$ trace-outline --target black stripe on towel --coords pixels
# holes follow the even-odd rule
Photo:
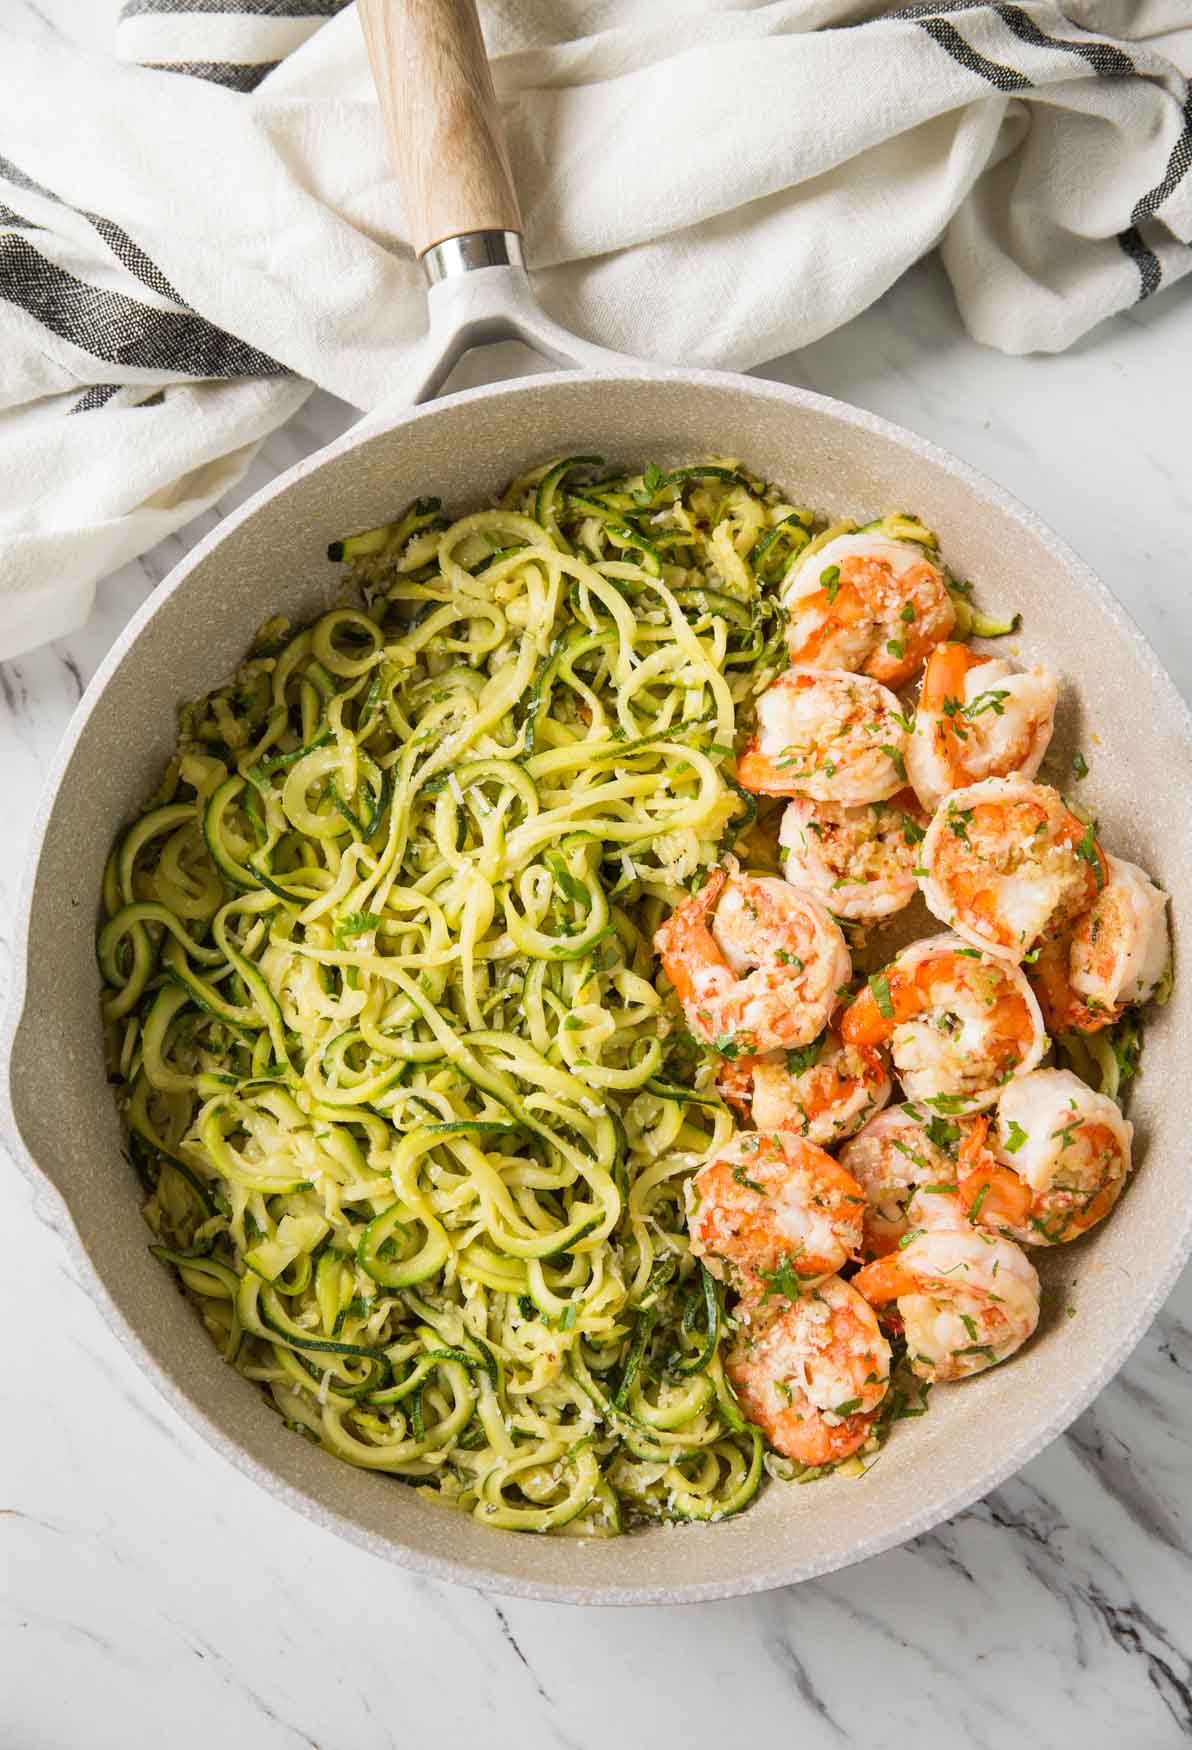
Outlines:
[[[1116,240],[1123,253],[1133,261],[1138,269],[1140,280],[1139,302],[1145,300],[1159,288],[1162,278],[1162,266],[1160,260],[1146,244],[1136,226],[1132,226],[1117,236]]]
[[[0,176],[17,188],[43,197],[60,204],[59,198],[2,155],[0,155]]]
[[[71,415],[100,409],[116,396],[120,394],[125,386],[120,384],[95,384],[85,392],[69,411]]]
[[[191,308],[165,277],[157,266],[120,226],[105,217],[83,209],[73,208],[10,161],[0,155],[0,175],[14,186],[35,194],[77,213],[91,224],[116,258],[138,280],[159,295],[187,308]],[[18,217],[17,221],[31,228],[42,229]]]
[[[1159,207],[1177,187],[1192,167],[1192,87],[1185,94],[1183,109],[1184,124],[1182,132],[1173,149],[1164,176],[1158,184],[1139,199],[1130,215],[1134,226],[1154,215]]]
[[[43,228],[6,205],[0,201],[0,227],[15,227],[34,230],[39,230]]]
[[[939,16],[942,11],[950,15],[966,11],[985,9],[990,0],[952,0],[951,4],[941,8],[937,0],[917,0],[917,3],[883,13],[877,20],[868,19],[861,21],[866,23],[890,20],[901,20],[918,22],[929,16]]]
[[[147,70],[157,70],[196,77],[242,93],[252,92],[280,63],[275,60],[252,63],[216,61],[141,62]]]
[[[916,20],[920,27],[963,68],[980,76],[1002,92],[1015,92],[1033,88],[1033,81],[1017,70],[992,61],[973,48],[947,20],[937,15]]]
[[[284,19],[314,17],[330,17],[341,11],[350,0],[124,0],[120,15],[123,20],[139,16],[196,14],[271,19]]]
[[[1103,78],[1122,78],[1134,76],[1138,73],[1135,65],[1123,51],[1114,44],[1101,41],[1078,42],[1049,36],[1016,4],[996,4],[994,10],[1017,38],[1036,47],[1062,50],[1082,58]]]
[[[133,241],[123,229],[110,220],[88,212],[84,214],[110,249],[112,253],[133,276],[160,296],[179,304],[184,308],[190,308],[156,265]]]
[[[161,311],[113,290],[85,284],[40,254],[23,235],[0,235],[0,298],[21,307],[51,331],[103,361],[189,377],[225,379],[286,374],[284,367],[236,337],[225,333],[192,312]]]

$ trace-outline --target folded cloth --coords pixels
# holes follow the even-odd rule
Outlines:
[[[654,360],[745,367],[807,343],[856,314],[938,242],[966,323],[978,339],[1008,351],[1055,350],[1192,268],[1192,20],[1187,0],[916,4],[895,11],[832,0],[490,0],[483,15],[541,298],[556,319],[599,342]],[[69,46],[18,0],[0,28],[0,656],[16,654],[81,623],[98,579],[207,507],[243,474],[258,443],[318,385],[364,409],[379,403],[425,323],[420,273],[406,242],[357,21],[341,0],[126,0],[117,34],[126,63]]]

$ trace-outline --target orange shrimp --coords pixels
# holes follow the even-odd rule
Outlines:
[[[921,848],[923,897],[933,914],[976,948],[1019,962],[1041,937],[1056,933],[1091,905],[1106,879],[1106,862],[1093,830],[1071,812],[1053,788],[1023,780],[993,778],[948,795],[934,816]]]
[[[955,612],[942,571],[917,545],[860,531],[838,537],[797,565],[782,595],[789,617],[787,640],[793,664],[859,671],[888,686],[897,688],[913,677],[932,648],[953,631]]]
[[[868,1437],[889,1384],[890,1350],[871,1307],[849,1284],[834,1276],[767,1315],[763,1308],[747,1307],[737,1342],[726,1358],[725,1370],[746,1416],[761,1429],[774,1450],[800,1463],[816,1466],[838,1461],[855,1453]]]
[[[913,790],[907,788],[889,800],[850,807],[817,803],[805,798],[792,798],[787,805],[779,828],[779,842],[786,852],[784,867],[788,882],[820,896],[836,915],[858,921],[886,917],[910,904],[918,890],[914,871],[927,822]]]
[[[906,757],[908,775],[924,807],[933,810],[947,793],[991,777],[1033,778],[1051,740],[1058,689],[1054,674],[1039,665],[1021,672],[1004,659],[979,654],[963,643],[938,644],[928,659]]]
[[[759,1131],[789,1130],[813,1143],[826,1147],[854,1134],[889,1098],[891,1086],[882,1050],[874,1046],[845,1044],[833,1027],[806,1047],[725,1063],[717,1081],[723,1096],[753,1121]]]
[[[793,1294],[835,1272],[860,1253],[864,1198],[858,1183],[822,1149],[790,1133],[740,1132],[689,1180],[686,1189],[691,1249],[714,1275],[727,1277],[747,1296],[757,1297],[767,1291]]]
[[[808,1044],[821,1033],[851,972],[850,956],[840,929],[820,902],[776,877],[756,877],[715,870],[698,894],[681,903],[655,934],[654,945],[679,998],[692,1033],[731,1057]]]
[[[876,1307],[896,1301],[906,1338],[908,1363],[918,1376],[933,1381],[958,1380],[980,1372],[1012,1355],[1033,1334],[1039,1319],[1040,1287],[1037,1272],[1013,1241],[978,1231],[961,1219],[955,1225],[934,1227],[915,1233],[902,1248],[868,1264],[851,1280],[858,1293]]]
[[[860,1045],[887,1044],[907,1097],[949,1114],[974,1111],[994,1103],[1006,1081],[1035,1067],[1047,1047],[1047,1038],[1034,996],[1019,968],[972,950],[956,936],[946,934],[912,943],[863,989],[845,1011],[839,1027],[844,1041]]]
[[[867,1259],[895,1251],[911,1227],[925,1223],[926,1198],[947,1189],[954,1193],[956,1174],[955,1148],[962,1135],[962,1126],[907,1101],[887,1108],[867,1123],[841,1150],[840,1162],[857,1180],[866,1195],[863,1246]]]
[[[1055,1033],[1077,1029],[1091,1033],[1112,1023],[1130,1006],[1149,1000],[1161,980],[1170,954],[1165,895],[1137,865],[1110,855],[1106,860],[1108,878],[1093,904],[1062,937],[1042,944],[1031,978],[1049,1027]]]
[[[1034,1071],[1005,1091],[992,1129],[989,1117],[975,1119],[960,1149],[958,1191],[971,1219],[1024,1244],[1059,1245],[1081,1236],[1111,1212],[1127,1180],[1131,1162],[1132,1127],[1112,1099],[1091,1089],[1069,1070],[1047,1069]]]
[[[907,724],[896,696],[870,678],[848,672],[797,666],[786,671],[757,699],[757,729],[738,761],[738,780],[745,789],[761,794],[810,797],[813,801],[851,806],[886,800],[904,786]]]

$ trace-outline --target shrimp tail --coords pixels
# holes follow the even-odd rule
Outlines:
[[[920,987],[918,975],[908,978],[892,967],[883,975],[885,987],[880,1000],[872,982],[857,995],[845,1010],[840,1023],[841,1037],[849,1044],[862,1048],[880,1046],[888,1041],[899,1023],[910,1019],[924,1007],[928,995]]]
[[[1028,1224],[1031,1210],[1031,1195],[1029,1187],[1012,1169],[996,1161],[986,1146],[990,1119],[983,1115],[973,1120],[959,1150],[957,1185],[959,1197],[971,1221],[996,1228],[1003,1225],[1020,1231]]]
[[[755,738],[745,749],[739,757],[737,765],[737,781],[743,789],[753,794],[770,795],[794,794],[797,787],[794,781],[778,770],[770,759],[760,751]]]
[[[866,1265],[851,1279],[851,1284],[872,1306],[879,1306],[904,1294],[915,1293],[917,1285],[916,1278],[907,1268],[898,1252],[892,1252]]]
[[[1030,971],[1030,981],[1040,1005],[1049,1034],[1056,1035],[1072,1031],[1095,1032],[1113,1023],[1122,1013],[1122,1005],[1093,1009],[1084,1004],[1071,985],[1068,971],[1072,938],[1066,936],[1045,941],[1040,948],[1037,961]]]
[[[673,985],[681,1003],[686,1005],[698,999],[699,972],[725,964],[709,929],[708,918],[717,902],[729,876],[723,868],[713,871],[701,889],[678,906],[656,933],[654,943],[666,975]]]
[[[746,1118],[750,1115],[754,1078],[754,1067],[760,1059],[753,1056],[734,1060],[724,1059],[717,1076],[717,1090],[725,1100],[736,1109],[740,1116]]]

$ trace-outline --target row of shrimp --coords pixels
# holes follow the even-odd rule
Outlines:
[[[1042,1067],[1051,1033],[1101,1028],[1153,995],[1169,960],[1165,896],[1140,868],[1104,853],[1095,834],[1037,774],[1052,735],[1058,683],[1039,665],[1022,671],[951,640],[956,616],[944,571],[929,546],[865,531],[836,538],[800,560],[783,587],[792,665],[757,700],[757,729],[737,764],[744,788],[788,799],[779,832],[786,879],[721,868],[659,928],[655,944],[693,1034],[722,1055],[719,1088],[743,1120],[728,1146],[688,1183],[692,1251],[738,1292],[737,1340],[726,1364],[744,1409],[777,1451],[806,1465],[836,1462],[869,1441],[889,1385],[892,1335],[904,1338],[908,1365],[925,1381],[960,1380],[1007,1358],[1031,1336],[1039,1319],[1039,1279],[1023,1247],[1070,1242],[1109,1214],[1130,1173],[1132,1128],[1115,1103],[1066,1070]],[[856,989],[844,925],[888,919],[919,894],[946,931],[912,943]],[[924,669],[913,709],[893,694]]]

